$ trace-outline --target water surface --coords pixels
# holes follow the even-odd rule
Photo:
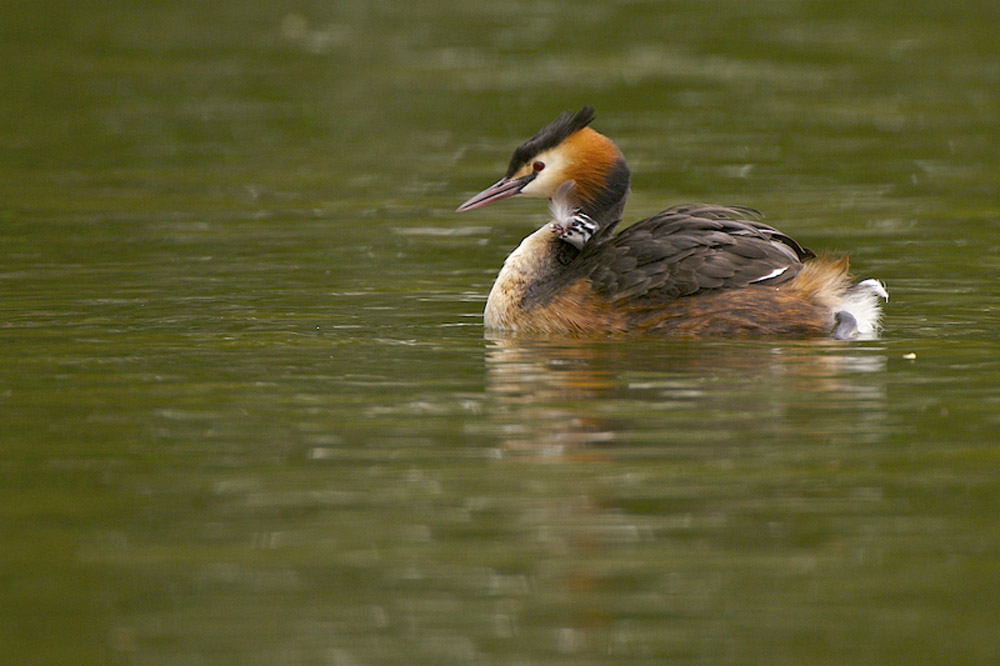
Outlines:
[[[49,1],[6,9],[1,44],[4,113],[0,115],[0,532],[0,648],[11,663],[239,664],[746,664],[993,663],[1000,655],[1000,565],[998,231],[998,11],[990,3],[718,2],[513,2],[457,7],[449,3],[148,3],[134,8]],[[501,175],[513,147],[561,111],[587,103],[599,110],[595,127],[617,140],[635,171],[627,221],[686,200],[749,204],[815,251],[850,252],[855,273],[888,282],[884,338],[866,343],[509,338],[484,335],[480,311],[504,254],[546,218],[541,201],[513,201],[457,216],[454,206]]]

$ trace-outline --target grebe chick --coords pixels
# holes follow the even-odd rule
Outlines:
[[[762,335],[851,339],[876,337],[880,328],[881,300],[889,297],[881,282],[871,279],[852,284],[846,259],[820,258],[783,233],[759,221],[758,211],[742,206],[687,205],[672,207],[614,234],[627,198],[630,173],[620,150],[610,140],[588,127],[594,117],[593,109],[585,106],[578,114],[564,113],[516,149],[504,178],[462,204],[458,211],[470,210],[516,195],[551,199],[553,221],[524,239],[505,261],[488,298],[483,318],[486,328],[533,333],[612,333],[645,332],[692,336],[731,336]]]

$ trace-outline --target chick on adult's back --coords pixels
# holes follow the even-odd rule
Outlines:
[[[487,301],[484,317],[487,328],[544,333],[591,332],[651,332],[690,336],[775,335],[848,339],[878,335],[881,299],[888,295],[876,279],[853,283],[849,275],[847,259],[818,258],[782,232],[761,222],[759,213],[743,206],[688,205],[672,207],[614,234],[627,197],[630,172],[620,151],[610,140],[588,127],[595,114],[588,106],[578,113],[564,113],[516,149],[504,178],[458,207],[461,212],[517,195],[552,199],[553,221],[524,239],[506,260]]]

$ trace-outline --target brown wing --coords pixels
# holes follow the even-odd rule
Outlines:
[[[746,287],[752,284],[780,285],[792,279],[802,269],[802,262],[815,255],[781,232],[759,221],[759,213],[750,208],[694,205],[673,207],[632,225],[614,237],[595,238],[584,247],[567,272],[589,278],[595,290],[620,303],[642,297],[646,303],[670,300],[708,290]]]

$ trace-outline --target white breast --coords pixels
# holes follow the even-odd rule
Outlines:
[[[514,330],[518,328],[517,322],[523,315],[523,298],[528,287],[532,282],[547,277],[551,270],[551,244],[555,238],[548,224],[525,238],[511,254],[506,258],[489,294],[484,312],[484,323],[487,328]]]

